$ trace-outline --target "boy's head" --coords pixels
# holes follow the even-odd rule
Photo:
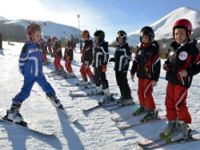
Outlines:
[[[95,38],[95,42],[98,43],[102,42],[103,40],[104,42],[105,35],[104,31],[100,30],[97,30],[94,34]]]
[[[192,25],[190,21],[186,19],[180,19],[176,21],[173,27],[173,36],[175,40],[178,44],[180,44],[184,42],[189,38],[190,38],[192,30]]]
[[[153,30],[150,26],[146,26],[142,28],[140,32],[140,42],[144,44],[146,44],[151,43],[154,39],[155,35]]]
[[[30,40],[34,42],[39,43],[41,38],[41,29],[40,25],[35,23],[31,23],[30,26],[29,24],[26,30],[26,33],[29,39]]]
[[[82,39],[84,40],[88,40],[90,37],[89,31],[88,30],[84,30],[81,34]]]
[[[125,31],[121,30],[117,32],[116,42],[120,44],[125,43],[127,40],[127,33]]]

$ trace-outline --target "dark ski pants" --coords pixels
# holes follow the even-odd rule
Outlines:
[[[115,71],[116,80],[117,84],[118,85],[120,90],[121,96],[125,98],[127,97],[131,97],[131,91],[128,83],[127,76],[127,72],[121,71]]]
[[[103,70],[100,68],[94,68],[94,78],[96,86],[98,86],[102,85],[102,89],[106,89],[110,86],[108,86],[108,82],[106,78],[106,73],[101,71]]]

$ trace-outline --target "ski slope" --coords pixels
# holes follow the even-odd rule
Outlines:
[[[77,98],[72,99],[69,95],[69,91],[77,90],[79,87],[62,87],[61,84],[69,85],[75,82],[78,79],[56,80],[46,75],[47,79],[55,89],[59,98],[64,106],[67,113],[68,117],[56,110],[46,97],[45,94],[39,86],[36,83],[33,88],[30,97],[22,104],[21,112],[24,118],[29,124],[31,128],[37,128],[38,130],[50,133],[54,133],[57,136],[49,137],[34,133],[0,121],[0,150],[22,150],[29,149],[52,150],[56,149],[61,150],[84,150],[121,150],[140,149],[135,142],[142,141],[149,138],[156,138],[166,125],[166,121],[160,121],[146,124],[122,131],[118,130],[115,126],[115,122],[111,121],[111,117],[116,117],[122,115],[129,114],[133,111],[134,107],[122,108],[111,112],[102,108],[97,109],[86,114],[83,114],[82,109],[91,107],[96,105],[101,96]],[[18,70],[18,60],[22,45],[22,43],[15,43],[14,47],[3,42],[4,51],[0,53],[0,114],[4,115],[7,109],[9,109],[11,104],[12,99],[19,91],[23,83],[23,79]],[[194,79],[191,87],[189,91],[188,101],[188,105],[193,121],[191,128],[196,130],[194,131],[195,136],[200,137],[200,102],[199,98],[200,82],[200,75],[197,75]],[[164,78],[165,72],[162,70],[160,79],[154,91],[155,100],[160,114],[165,114],[165,108],[164,104],[166,89],[166,82]],[[163,149],[182,150],[186,150],[190,149],[195,150],[199,150],[200,142],[191,142],[193,143],[182,144],[178,144],[164,147]],[[115,79],[113,68],[113,64],[109,63],[108,66],[107,75],[109,82],[111,92],[119,92]],[[80,53],[76,52],[74,57],[73,68],[76,75],[79,75],[80,59]],[[132,90],[132,94],[137,104],[137,77],[135,82],[132,82],[129,77],[129,82]],[[46,74],[54,69],[51,65],[44,67],[44,73]],[[69,119],[74,117],[79,120],[72,124]],[[49,57],[51,61],[53,60]]]

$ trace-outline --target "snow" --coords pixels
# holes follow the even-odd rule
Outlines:
[[[150,25],[148,26],[150,26],[154,29],[155,33],[155,38],[159,40],[160,39],[167,39],[172,38],[172,32],[173,24],[174,24],[176,20],[183,18],[190,20],[192,24],[194,30],[195,29],[199,27],[200,27],[200,11],[191,8],[185,7],[181,7],[177,9],[176,9],[165,16],[157,21]],[[139,42],[139,34],[140,30],[137,30],[136,32],[130,33],[128,38],[130,45],[134,45],[134,46],[138,44]]]
[[[0,147],[2,150],[17,149],[36,149],[49,150],[53,149],[76,150],[86,149],[87,150],[111,150],[119,150],[140,149],[135,142],[142,141],[149,138],[156,138],[166,125],[166,121],[160,121],[139,126],[124,131],[120,131],[115,127],[115,123],[110,118],[122,115],[129,114],[136,108],[132,107],[119,109],[111,112],[103,108],[97,109],[87,114],[83,114],[82,109],[95,106],[100,98],[99,96],[93,97],[76,98],[72,99],[69,95],[69,91],[78,89],[78,87],[63,87],[59,84],[68,84],[75,82],[77,79],[59,80],[55,80],[46,75],[47,79],[55,89],[69,117],[67,117],[62,113],[56,110],[48,100],[40,87],[36,83],[34,86],[31,95],[22,105],[21,112],[25,120],[29,123],[31,128],[35,128],[42,131],[56,134],[56,137],[48,137],[34,133],[0,121]],[[7,109],[9,109],[11,104],[12,99],[19,91],[23,83],[23,79],[18,70],[18,59],[23,43],[15,43],[14,47],[4,42],[3,44],[5,49],[3,51],[0,55],[0,86],[0,114],[4,115]],[[200,132],[200,103],[199,99],[200,75],[194,77],[193,84],[189,90],[188,103],[189,110],[192,116],[193,122],[190,128],[195,129],[195,136],[200,137],[199,130]],[[154,90],[154,97],[160,114],[165,114],[165,108],[164,104],[166,87],[166,82],[164,78],[165,73],[162,69],[160,80]],[[178,144],[164,147],[164,149],[182,150],[186,150],[190,149],[195,150],[199,149],[200,142],[191,142],[193,143],[182,144]],[[107,76],[109,81],[110,89],[113,92],[119,92],[114,76],[113,65],[111,62],[108,66]],[[80,59],[80,53],[75,53],[75,60],[73,63],[73,67],[75,74],[79,75]],[[132,94],[136,102],[138,103],[137,96],[137,77],[135,82],[132,82],[129,77],[129,82],[132,90]],[[46,66],[44,69],[45,74],[53,70],[53,66]],[[75,123],[71,123],[69,119],[74,117],[79,120]],[[51,61],[53,60],[49,57]]]

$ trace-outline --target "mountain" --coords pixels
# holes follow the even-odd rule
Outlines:
[[[200,11],[191,8],[185,7],[181,7],[173,11],[157,21],[150,25],[154,30],[155,32],[155,38],[158,40],[164,39],[168,39],[172,38],[172,28],[174,23],[177,19],[184,18],[190,20],[192,24],[193,28],[193,36],[198,37],[200,36],[200,30],[199,32],[200,27]],[[130,45],[134,46],[138,44],[139,42],[139,34],[140,30],[138,30],[134,32],[129,34],[128,39]],[[198,32],[196,32],[197,30]]]
[[[18,41],[22,41],[26,40],[26,36],[25,31],[26,27],[32,22],[35,22],[41,25],[42,31],[43,36],[46,37],[51,36],[51,37],[55,36],[59,38],[66,37],[70,37],[72,36],[76,38],[79,38],[80,34],[81,31],[78,29],[77,28],[65,25],[52,22],[48,21],[42,21],[24,20],[21,19],[17,20],[4,20],[0,21],[0,33],[3,33],[3,36],[4,40]]]
[[[2,21],[7,20],[7,19],[1,16],[0,17],[0,21]]]

